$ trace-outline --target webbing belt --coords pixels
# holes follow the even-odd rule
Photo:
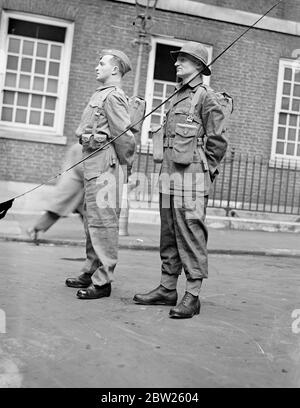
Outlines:
[[[107,136],[106,135],[92,134],[83,134],[79,139],[79,143],[85,146],[89,145],[88,146],[94,149],[99,148],[103,146],[103,150],[105,150],[110,147],[110,145],[106,145],[108,140]]]
[[[164,138],[163,141],[163,147],[166,147],[173,148],[174,141],[174,137],[170,137],[168,138]],[[204,146],[204,142],[202,137],[198,137],[197,140],[197,146]]]

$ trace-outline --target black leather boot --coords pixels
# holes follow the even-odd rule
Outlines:
[[[175,290],[169,290],[164,287],[161,285],[149,292],[144,294],[136,294],[133,299],[136,303],[146,305],[170,305],[168,306],[176,305],[177,299],[177,291]]]
[[[89,286],[92,282],[91,277],[91,275],[86,273],[84,273],[79,276],[80,277],[74,278],[70,278],[66,279],[65,283],[68,287],[79,288],[85,288]]]
[[[96,286],[92,284],[88,287],[86,289],[82,289],[77,292],[77,297],[81,299],[96,299],[104,297],[109,297],[111,293],[111,284],[109,283],[102,286]]]
[[[200,313],[200,301],[198,296],[194,296],[190,293],[189,292],[185,292],[185,294],[180,302],[176,307],[171,309],[168,315],[172,318],[190,318]]]

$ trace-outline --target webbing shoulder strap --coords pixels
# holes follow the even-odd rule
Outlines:
[[[99,101],[96,112],[94,114],[95,118],[94,119],[92,131],[92,134],[96,134],[97,127],[100,114],[100,109],[102,108],[105,101],[109,94],[113,91],[117,89],[115,86],[110,86],[112,87],[107,88],[102,91],[101,92],[99,96]]]
[[[192,98],[188,117],[187,118],[187,122],[192,122],[194,119],[195,114],[196,110],[196,106],[204,92],[206,93],[207,90],[205,86],[200,85],[198,89],[196,91]],[[203,149],[203,145],[198,150],[202,161],[203,171],[207,171],[210,169],[209,168],[206,156]],[[200,128],[199,130],[198,128],[198,134],[199,132]],[[197,136],[199,137],[199,133]]]
[[[203,94],[203,92],[206,92],[206,88],[204,86],[200,85],[193,96],[191,102],[189,113],[187,120],[188,122],[192,122],[194,118],[196,110],[196,106],[200,99],[201,94]]]

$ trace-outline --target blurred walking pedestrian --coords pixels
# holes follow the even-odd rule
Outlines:
[[[65,217],[72,213],[78,213],[83,219],[83,201],[84,197],[83,178],[83,167],[81,163],[70,170],[61,175],[52,193],[47,207],[41,217],[37,219],[33,226],[29,227],[27,230],[28,235],[35,241],[39,240],[37,235],[41,232],[45,232],[57,222],[61,217]],[[82,148],[77,142],[68,149],[62,169],[65,170],[82,159]]]

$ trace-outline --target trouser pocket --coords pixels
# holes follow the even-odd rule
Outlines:
[[[163,160],[163,130],[161,127],[158,131],[154,132],[152,136],[153,148],[153,159],[155,163],[161,163]]]
[[[114,147],[111,145],[104,149],[97,152],[91,148],[83,149],[83,159],[89,155],[94,152],[96,152],[93,155],[85,159],[83,163],[84,173],[84,178],[88,180],[93,179],[91,178],[97,177],[101,174],[109,170],[110,168],[115,167],[118,162],[117,156]]]

